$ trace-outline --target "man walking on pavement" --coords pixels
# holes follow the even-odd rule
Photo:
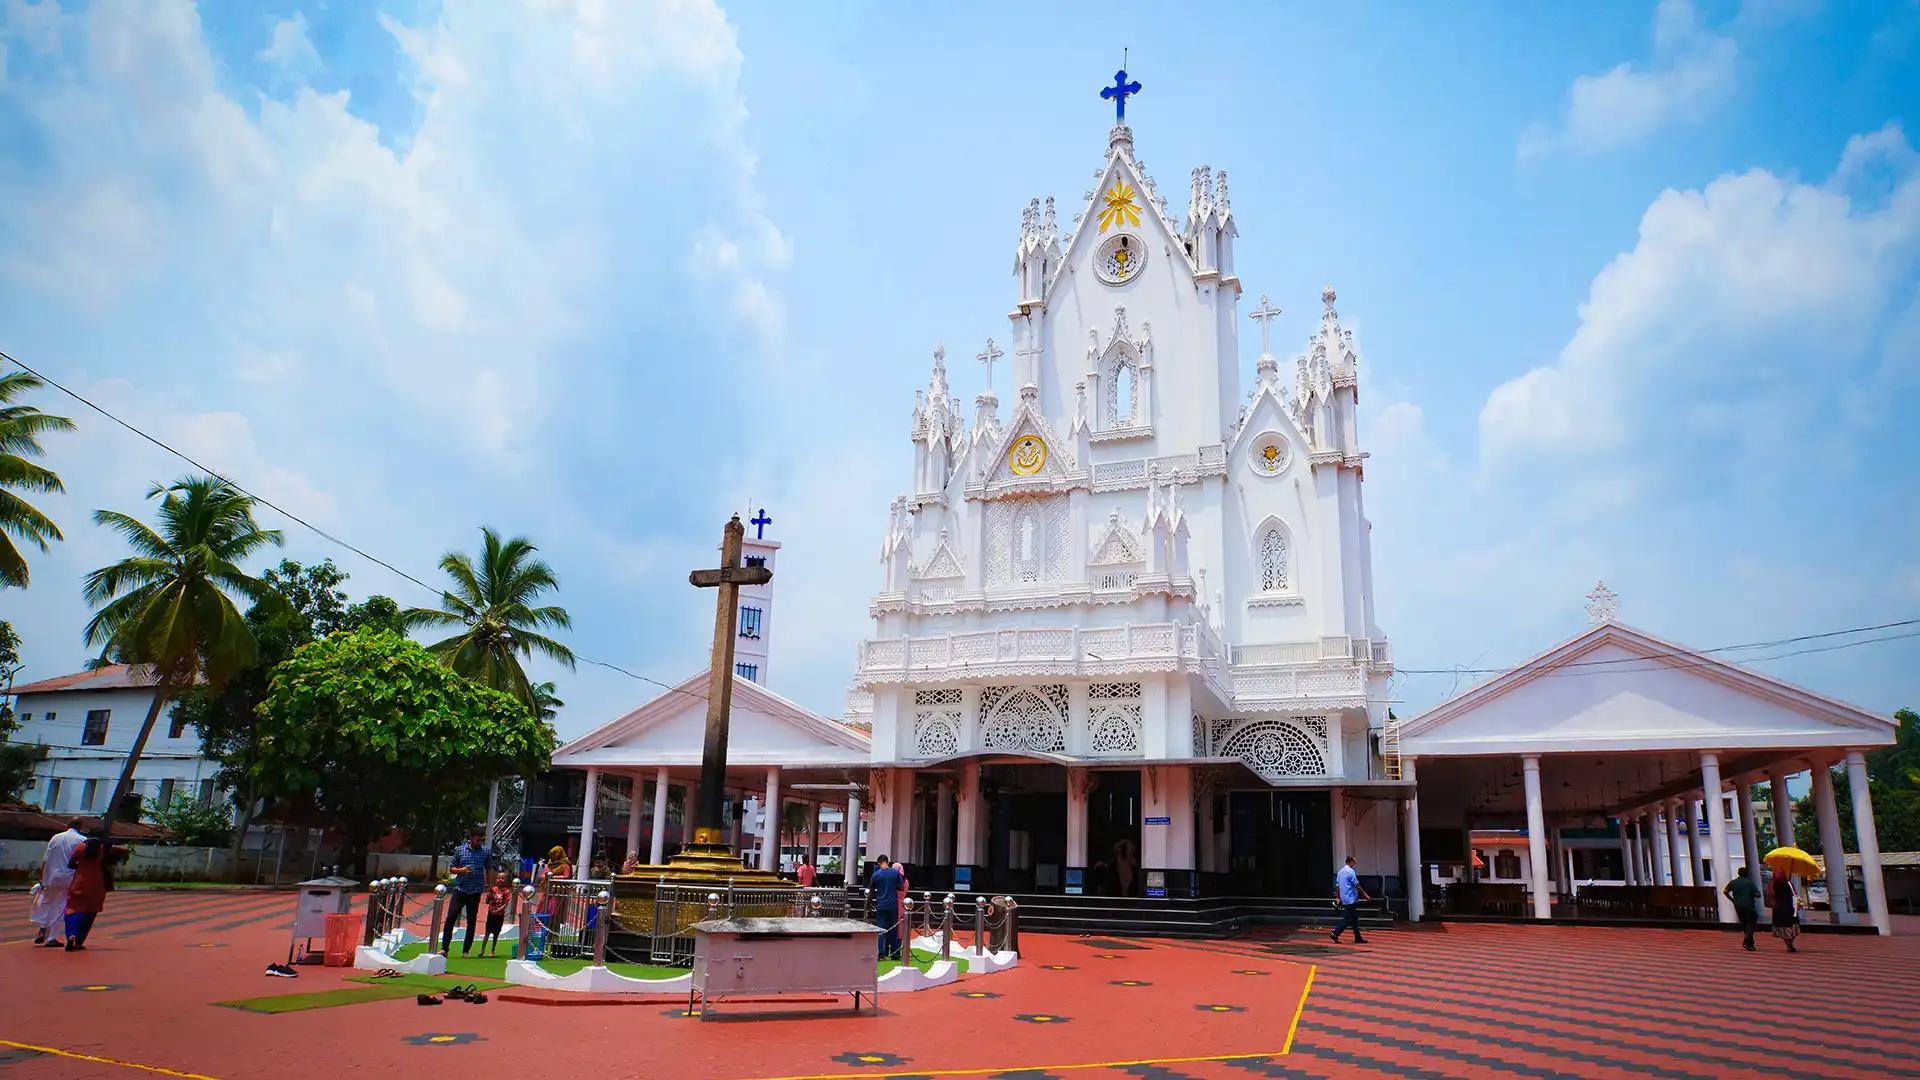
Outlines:
[[[455,879],[449,893],[450,905],[442,931],[441,954],[448,955],[455,926],[464,910],[467,919],[462,955],[470,954],[481,897],[488,886],[490,853],[484,844],[484,834],[479,828],[470,829],[468,840],[457,847],[449,865]]]
[[[1353,856],[1349,855],[1336,874],[1335,881],[1339,904],[1342,910],[1341,920],[1331,934],[1331,940],[1338,942],[1343,932],[1351,927],[1353,939],[1356,944],[1364,944],[1365,940],[1361,934],[1358,919],[1358,902],[1363,899],[1371,899],[1359,885]]]

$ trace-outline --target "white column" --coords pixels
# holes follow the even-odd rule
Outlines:
[[[1743,851],[1744,869],[1757,885],[1762,883],[1759,840],[1756,817],[1750,796],[1750,784],[1735,784],[1736,806],[1740,821],[1743,838]],[[1731,875],[1723,880],[1732,880]]]
[[[1143,769],[1141,865],[1143,869],[1193,870],[1191,768],[1184,765],[1162,765]],[[1165,817],[1166,825],[1147,825],[1145,819],[1149,817]]]
[[[1617,819],[1621,840],[1622,880],[1629,885],[1639,885],[1638,872],[1638,846],[1633,835],[1634,823],[1632,817],[1624,816]]]
[[[1770,794],[1775,822],[1777,843],[1781,846],[1797,846],[1796,827],[1792,802],[1787,783],[1789,774],[1782,770],[1774,770],[1770,776]]]
[[[641,810],[645,786],[644,780],[636,773],[630,779],[631,786],[628,811],[625,850],[625,859],[638,859]]]
[[[682,786],[682,832],[681,843],[683,848],[693,842],[695,823],[695,809],[694,805],[695,791],[695,785],[690,784]]]
[[[488,804],[484,838],[484,842],[488,849],[492,849],[494,844],[498,817],[498,801],[500,782],[497,778],[489,784]]]
[[[1539,755],[1525,755],[1523,759],[1523,776],[1526,807],[1533,914],[1536,919],[1546,920],[1551,918],[1547,853],[1547,839],[1540,769],[1541,765]]]
[[[1851,903],[1844,866],[1844,849],[1830,767],[1821,761],[1811,769],[1813,797],[1827,879],[1831,922],[1840,923],[1851,911]]]
[[[597,767],[588,767],[586,771],[586,781],[581,822],[581,837],[575,869],[575,877],[585,879],[591,869],[593,838],[595,833],[598,787],[600,771]]]
[[[1068,768],[1066,788],[1066,866],[1084,869],[1087,865],[1088,829],[1088,771],[1084,768]],[[1146,797],[1142,802],[1150,803],[1152,798]],[[1143,784],[1143,797],[1148,795]],[[1143,841],[1143,860],[1145,845]]]
[[[1345,802],[1344,791],[1339,788],[1329,790],[1331,829],[1331,843],[1333,851],[1333,864],[1336,873],[1347,857],[1354,854],[1351,847],[1345,811]]]
[[[843,820],[842,869],[847,881],[851,882],[862,863],[861,840],[861,800],[857,794],[849,794]]]
[[[670,788],[667,768],[663,766],[657,770],[656,776],[652,820],[649,861],[653,865],[659,865],[664,862],[666,825],[667,821],[669,792]]]
[[[780,767],[770,766],[766,770],[765,812],[765,824],[761,838],[760,869],[773,873],[779,869],[780,839],[783,807],[780,792]]]
[[[1717,752],[1702,752],[1699,756],[1703,782],[1705,818],[1707,822],[1713,870],[1711,882],[1716,886],[1722,886],[1730,880],[1730,853],[1727,841],[1727,824],[1723,810],[1723,786]],[[1732,903],[1721,887],[1715,887],[1715,894],[1720,921],[1727,924],[1737,920]]]
[[[1683,851],[1679,829],[1679,819],[1683,800],[1673,799],[1666,802],[1664,815],[1666,826],[1668,865],[1670,884],[1681,887],[1690,883],[1687,867],[1691,864]]]
[[[1845,757],[1854,819],[1870,922],[1882,936],[1891,934],[1890,919],[1875,821],[1872,808],[1869,777],[1863,751],[1849,748]],[[1842,867],[1844,873],[1844,859],[1840,859]]]
[[[1698,833],[1703,816],[1703,799],[1694,799],[1688,805],[1690,816],[1688,823],[1691,860],[1692,883],[1697,886],[1711,885],[1706,862],[1709,857],[1709,848],[1701,843]]]
[[[950,867],[954,865],[954,812],[955,808],[954,785],[951,780],[941,780],[937,786],[936,825],[936,865]]]
[[[1659,885],[1671,884],[1669,873],[1668,842],[1664,813],[1662,808],[1649,812],[1650,853],[1649,851],[1650,884]]]
[[[957,799],[957,829],[955,866],[980,866],[979,837],[980,820],[983,809],[980,785],[980,765],[978,759],[970,758],[963,761]]]
[[[1407,867],[1407,895],[1410,920],[1419,921],[1424,915],[1424,889],[1426,878],[1421,848],[1418,790],[1416,785],[1410,791],[1410,797],[1403,806]],[[1404,778],[1412,785],[1415,781],[1415,758],[1405,757],[1402,761]]]

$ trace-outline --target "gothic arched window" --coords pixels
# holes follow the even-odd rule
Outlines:
[[[1284,529],[1277,521],[1264,528],[1257,539],[1255,552],[1261,592],[1271,593],[1287,591],[1289,580],[1289,545]]]

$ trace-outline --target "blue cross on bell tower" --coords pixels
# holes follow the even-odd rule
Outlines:
[[[774,521],[762,506],[753,518],[749,519],[749,523],[756,527],[756,539],[764,539],[764,527]]]
[[[1116,123],[1124,123],[1125,100],[1129,96],[1139,93],[1142,88],[1138,81],[1129,82],[1126,70],[1122,69],[1116,72],[1114,86],[1102,88],[1099,95],[1104,99],[1114,100],[1116,111]]]

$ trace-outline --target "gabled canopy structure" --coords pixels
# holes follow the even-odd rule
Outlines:
[[[1647,884],[1722,883],[1732,862],[1759,863],[1749,785],[1771,782],[1782,843],[1792,843],[1792,815],[1785,791],[1786,776],[1811,769],[1824,847],[1840,847],[1840,829],[1828,769],[1844,760],[1850,769],[1862,859],[1870,864],[1868,905],[1876,927],[1888,926],[1862,754],[1895,741],[1893,720],[1608,620],[1406,722],[1401,729],[1402,753],[1418,778],[1417,813],[1429,828],[1526,828],[1532,856],[1532,904],[1537,918],[1550,915],[1548,829],[1619,824],[1630,882]],[[1729,853],[1722,791],[1730,788],[1747,851]],[[1680,837],[1700,834],[1712,844],[1683,867]],[[1836,913],[1845,916],[1844,888],[1835,881]]]

